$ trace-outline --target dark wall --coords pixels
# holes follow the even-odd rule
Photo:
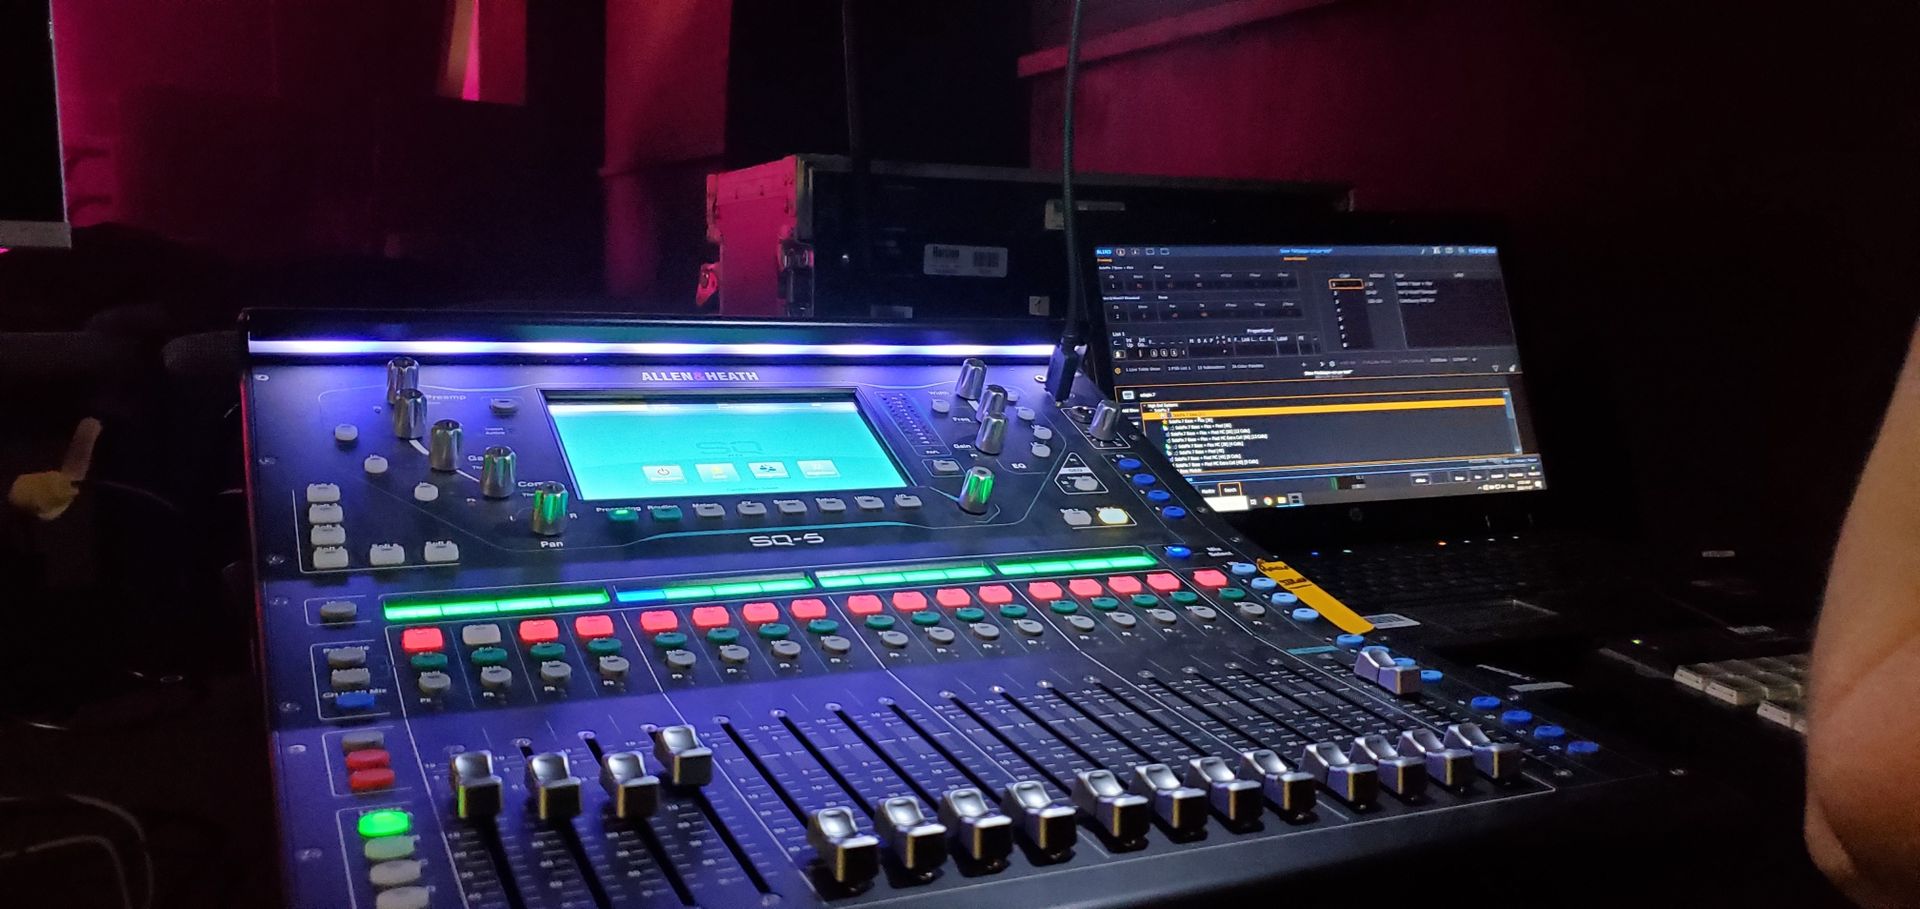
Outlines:
[[[1734,2],[1574,4],[1352,0],[1091,63],[1083,73],[1078,164],[1087,169],[1192,175],[1353,180],[1362,209],[1493,212],[1512,226],[1517,291],[1553,474],[1595,508],[1625,510],[1674,551],[1721,544],[1780,559],[1780,570],[1820,569],[1917,310],[1911,286],[1920,96],[1910,45],[1918,23],[1914,5],[1887,3],[1758,6]],[[1058,71],[1032,77],[1033,160],[1058,160]]]

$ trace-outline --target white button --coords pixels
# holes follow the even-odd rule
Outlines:
[[[306,485],[306,501],[311,504],[324,503],[336,503],[340,501],[340,490],[336,484],[328,483],[315,483]]]
[[[329,503],[310,505],[308,512],[308,522],[314,524],[337,524],[343,520],[343,510],[341,505]]]
[[[348,423],[337,424],[333,431],[334,439],[340,443],[351,443],[358,439],[359,431],[356,425]]]
[[[423,482],[414,486],[413,495],[415,500],[423,503],[436,501],[440,494],[439,488],[431,483]]]
[[[949,399],[942,397],[936,397],[932,399],[931,406],[933,412],[943,414],[949,413],[951,406]]]
[[[724,516],[724,507],[716,503],[694,503],[693,508],[697,516],[704,518],[716,518]]]
[[[315,569],[320,570],[327,570],[342,569],[348,567],[348,553],[343,547],[321,547],[314,550],[312,556],[312,562]]]
[[[1042,441],[1050,440],[1054,436],[1054,432],[1049,427],[1043,426],[1035,426],[1032,432],[1035,439]]]
[[[316,547],[333,546],[342,546],[345,542],[346,536],[343,526],[335,524],[316,525],[311,528],[310,535],[310,543]]]
[[[366,457],[363,462],[363,468],[368,475],[380,475],[387,472],[389,465],[387,459],[380,455],[374,454]]]
[[[1090,492],[1099,491],[1101,487],[1097,479],[1091,476],[1077,476],[1072,482],[1075,491],[1084,492]]]
[[[1109,526],[1129,524],[1131,520],[1127,512],[1122,508],[1110,506],[1098,508],[1098,517],[1101,523]]]
[[[1064,520],[1070,527],[1085,527],[1092,525],[1092,516],[1082,509],[1063,509],[1061,513]]]
[[[436,563],[453,562],[459,560],[459,549],[456,543],[452,541],[427,541],[424,546],[424,560],[429,563]]]
[[[400,544],[388,543],[380,543],[370,546],[368,559],[370,565],[377,567],[405,564],[405,550]]]
[[[403,886],[381,892],[375,900],[375,909],[428,909],[431,903],[430,892],[427,888],[419,886]]]
[[[806,506],[802,501],[789,499],[776,499],[775,504],[781,514],[786,515],[797,515],[806,513]]]
[[[904,509],[916,509],[922,507],[922,501],[917,495],[903,493],[894,495],[894,502],[897,507]]]
[[[370,685],[370,670],[363,667],[357,668],[337,669],[330,671],[330,685],[336,691],[364,689]]]
[[[846,506],[843,499],[835,497],[815,498],[816,505],[822,513],[841,513],[846,511]]]
[[[1005,388],[1006,399],[1008,403],[1018,403],[1021,399],[1021,393],[1017,387],[1009,386]]]
[[[1034,421],[1036,414],[1032,408],[1027,407],[1021,407],[1016,410],[1016,415],[1020,421],[1029,422]]]
[[[1052,453],[1050,446],[1040,442],[1033,442],[1030,448],[1032,456],[1039,459],[1044,459],[1050,457]]]
[[[461,630],[462,643],[469,647],[480,647],[498,645],[502,639],[500,627],[493,624],[477,624],[464,626]]]

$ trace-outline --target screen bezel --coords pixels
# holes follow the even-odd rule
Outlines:
[[[1270,548],[1413,540],[1537,528],[1555,522],[1551,516],[1566,497],[1552,494],[1561,479],[1552,462],[1551,446],[1543,430],[1537,383],[1528,378],[1532,366],[1527,351],[1531,334],[1509,262],[1513,242],[1495,222],[1471,217],[1342,214],[1334,217],[1285,221],[1256,228],[1232,225],[1191,228],[1152,238],[1155,245],[1248,245],[1271,246],[1378,245],[1495,246],[1508,291],[1508,307],[1524,366],[1518,380],[1528,411],[1534,451],[1540,458],[1548,488],[1287,507],[1266,507],[1218,514]],[[1101,246],[1146,245],[1142,227],[1105,222],[1082,241],[1080,261],[1092,337],[1086,362],[1105,394],[1115,394],[1114,374],[1108,354],[1105,307],[1100,303],[1094,249]]]
[[[914,477],[905,467],[879,423],[875,422],[858,388],[843,386],[814,386],[744,391],[733,389],[671,389],[608,388],[583,390],[573,389],[541,389],[540,394],[544,413],[570,484],[580,501],[598,504],[617,503],[652,503],[670,500],[689,500],[702,498],[731,499],[756,496],[781,497],[825,494],[832,491],[861,490],[895,490],[911,488],[916,485]],[[572,404],[610,404],[696,402],[701,403],[779,401],[806,401],[823,399],[846,400],[854,404],[854,410],[900,480],[893,486],[848,486],[832,490],[801,490],[781,492],[738,492],[702,496],[692,489],[668,495],[640,497],[588,498],[585,494],[551,405],[555,403]]]

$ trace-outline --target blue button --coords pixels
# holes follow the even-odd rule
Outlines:
[[[1299,607],[1292,610],[1291,616],[1295,621],[1304,622],[1310,622],[1319,619],[1320,615],[1316,610],[1309,607]],[[1292,594],[1274,594],[1273,601],[1276,605],[1281,605],[1280,600],[1281,596],[1292,597]]]
[[[1488,711],[1498,708],[1503,701],[1498,697],[1487,695],[1473,697],[1470,702],[1470,706],[1477,711]]]
[[[1134,485],[1141,487],[1149,487],[1157,484],[1157,478],[1150,474],[1140,473],[1132,476],[1131,480]]]
[[[1277,582],[1271,578],[1262,576],[1253,578],[1248,584],[1254,591],[1263,592],[1271,591],[1277,589]]]
[[[1269,599],[1270,603],[1276,606],[1292,606],[1300,602],[1297,595],[1284,591],[1279,591],[1272,594]]]
[[[1435,669],[1422,669],[1420,672],[1420,678],[1423,683],[1436,683],[1440,681],[1444,678],[1442,671]]]
[[[1180,545],[1170,545],[1165,547],[1164,552],[1169,558],[1178,559],[1185,559],[1191,557],[1192,551],[1189,547]]]
[[[1172,495],[1167,491],[1163,489],[1154,489],[1147,492],[1146,497],[1149,502],[1159,504],[1168,502],[1172,499]]]
[[[1567,744],[1566,749],[1567,753],[1578,755],[1590,755],[1598,752],[1600,748],[1598,743],[1586,740],[1575,740]]]
[[[1534,737],[1539,740],[1554,741],[1566,737],[1566,730],[1561,726],[1549,724],[1544,724],[1537,727],[1533,730]]]
[[[1182,519],[1187,516],[1187,511],[1183,507],[1177,506],[1168,506],[1162,510],[1161,514],[1164,518],[1174,520]]]
[[[1254,564],[1243,562],[1231,562],[1228,566],[1231,573],[1237,576],[1250,576],[1256,574],[1257,568]]]
[[[1413,667],[1415,664],[1415,660],[1409,657],[1395,657],[1394,661],[1397,666],[1404,667]]]
[[[1358,648],[1363,644],[1365,639],[1361,634],[1342,634],[1336,637],[1335,643],[1342,647],[1351,648]]]
[[[1143,464],[1139,459],[1130,457],[1124,457],[1115,462],[1120,470],[1129,472],[1137,470],[1141,468]]]
[[[375,706],[375,699],[373,693],[368,691],[343,692],[335,697],[335,706],[340,710],[363,710],[370,709]]]
[[[1512,726],[1518,726],[1530,724],[1533,720],[1533,716],[1529,710],[1515,708],[1507,710],[1501,714],[1500,719],[1502,723]]]

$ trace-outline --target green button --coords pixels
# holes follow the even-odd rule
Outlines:
[[[884,615],[870,615],[865,618],[864,623],[868,628],[878,631],[890,630],[895,624],[895,620],[892,616]]]
[[[1218,591],[1217,596],[1222,600],[1231,602],[1245,599],[1248,595],[1246,591],[1242,589],[1233,587],[1228,587]]]
[[[710,643],[718,645],[731,644],[738,640],[740,633],[737,628],[727,627],[720,627],[707,630],[705,637]]]
[[[1142,593],[1131,595],[1130,600],[1131,604],[1136,607],[1147,608],[1159,605],[1159,600],[1155,595]]]
[[[536,661],[548,661],[562,659],[566,653],[565,646],[557,642],[544,642],[536,644],[529,648],[529,656]]]
[[[791,627],[783,623],[767,623],[759,626],[758,633],[761,637],[771,640],[785,639],[791,635]]]
[[[357,831],[363,837],[369,839],[391,836],[400,836],[409,833],[411,829],[411,817],[406,811],[398,809],[380,809],[362,815],[358,818]]]
[[[830,635],[836,633],[839,629],[839,622],[829,619],[816,619],[809,621],[807,628],[809,633],[817,635]]]
[[[474,665],[483,667],[503,665],[508,659],[507,651],[498,647],[487,646],[474,649],[470,655],[470,660]]]
[[[1120,604],[1118,599],[1112,597],[1103,596],[1092,598],[1089,602],[1089,606],[1094,609],[1101,611],[1112,611],[1118,608]]]
[[[663,650],[671,650],[684,648],[687,642],[686,634],[679,632],[663,632],[654,636],[653,643],[656,648]]]
[[[607,637],[609,638],[598,638],[588,641],[586,647],[589,653],[595,656],[604,656],[618,654],[622,649],[622,641],[618,638]]]
[[[1172,592],[1170,598],[1174,603],[1184,605],[1190,605],[1199,602],[1199,596],[1195,592],[1184,590]]]
[[[414,654],[410,660],[411,666],[419,672],[442,670],[448,665],[448,658],[444,653],[436,652]]]
[[[1078,609],[1078,605],[1070,600],[1060,599],[1051,601],[1048,605],[1050,610],[1057,614],[1065,615],[1075,613]]]
[[[1019,619],[1028,616],[1028,611],[1025,606],[1017,604],[1008,604],[1000,607],[999,612],[1001,616],[1010,619]]]
[[[986,618],[986,613],[982,609],[975,607],[966,607],[955,610],[954,616],[957,621],[968,623],[976,623],[982,621]]]
[[[939,624],[941,620],[941,616],[937,613],[930,611],[920,611],[912,614],[911,621],[915,624],[925,626],[930,626]]]
[[[632,508],[615,508],[607,512],[608,519],[613,522],[620,523],[632,523],[638,521],[638,512]]]
[[[677,521],[681,519],[682,513],[680,506],[673,505],[650,507],[650,513],[653,519],[661,521]]]

